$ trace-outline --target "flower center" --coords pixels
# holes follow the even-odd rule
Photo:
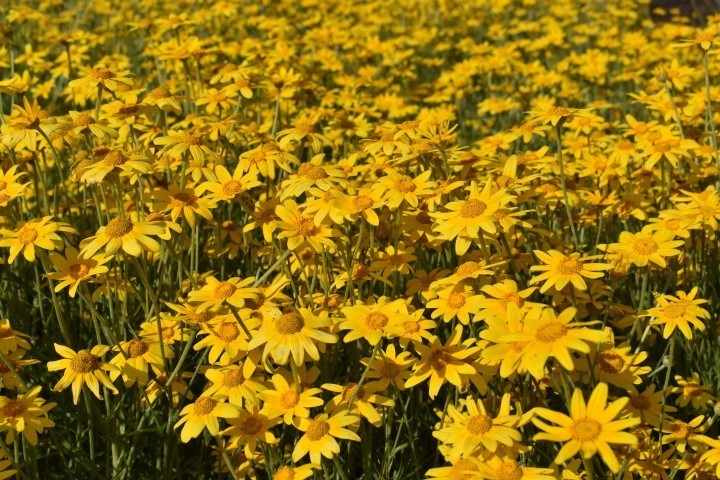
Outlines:
[[[95,122],[94,118],[89,114],[84,112],[78,115],[75,120],[74,124],[77,126],[85,126],[90,125],[95,123]]]
[[[99,366],[98,358],[86,350],[81,350],[71,361],[71,369],[78,373],[89,373],[97,369]]]
[[[350,399],[354,397],[355,400],[362,400],[365,395],[365,390],[363,386],[358,387],[358,384],[353,382],[348,382],[343,389],[342,394],[342,401],[345,402],[345,401],[349,402]]]
[[[552,107],[548,110],[548,114],[552,115],[553,116],[566,116],[570,114],[570,110],[564,107],[559,107],[555,106],[557,107]]]
[[[465,296],[460,293],[453,293],[449,295],[446,303],[450,308],[454,310],[458,310],[463,307],[466,301]]]
[[[112,238],[120,238],[131,232],[133,229],[133,223],[128,220],[118,217],[116,217],[110,221],[106,227],[105,231],[107,235]]]
[[[223,384],[230,388],[236,387],[242,385],[246,380],[242,372],[242,368],[233,368],[225,371],[223,375]]]
[[[416,333],[420,330],[420,326],[418,322],[413,320],[411,320],[403,323],[403,327],[406,333],[407,334],[411,334]]]
[[[701,396],[703,393],[703,389],[697,384],[688,384],[683,387],[683,395],[687,396],[696,397]]]
[[[309,424],[306,434],[310,441],[317,441],[321,439],[329,433],[330,426],[327,422],[323,421],[312,420]]]
[[[202,136],[200,132],[192,131],[183,133],[181,138],[181,142],[193,146],[197,146],[202,144]]]
[[[90,269],[86,264],[82,263],[72,264],[68,269],[68,274],[73,278],[77,280],[81,279],[87,276],[90,270]]]
[[[273,480],[294,480],[295,476],[295,472],[292,468],[288,467],[283,467],[276,471],[275,475],[273,476]]]
[[[593,419],[587,418],[583,418],[575,421],[571,428],[572,432],[573,438],[580,441],[592,441],[598,438],[602,429],[600,423]]]
[[[603,371],[607,373],[613,374],[617,374],[622,370],[625,365],[625,362],[623,358],[615,352],[611,351],[601,351],[598,355],[597,362],[597,366]]]
[[[300,395],[293,390],[288,390],[280,396],[280,403],[282,407],[288,410],[295,408],[298,404],[300,399]]]
[[[18,234],[18,240],[20,244],[25,245],[29,244],[35,241],[38,236],[38,232],[34,228],[30,227],[23,226]]]
[[[356,211],[361,211],[369,209],[373,206],[374,202],[370,197],[363,195],[359,195],[353,199],[353,206]]]
[[[458,267],[457,271],[457,275],[463,278],[470,276],[480,268],[480,264],[472,261],[468,261]]]
[[[90,75],[93,78],[97,80],[106,80],[114,78],[115,74],[110,70],[104,67],[97,66],[92,68]]]
[[[315,180],[323,179],[328,177],[327,172],[322,168],[314,164],[310,163],[305,163],[299,166],[298,172],[298,176]]]
[[[682,421],[676,420],[671,427],[672,433],[682,438],[687,439],[693,432],[693,428],[688,424]]]
[[[466,426],[467,430],[474,435],[481,435],[490,431],[492,427],[492,420],[486,416],[482,415],[477,415],[470,418]]]
[[[474,199],[470,199],[465,202],[461,208],[460,212],[462,217],[467,218],[475,218],[480,216],[487,210],[487,205],[483,202],[479,200]]]
[[[673,304],[669,304],[661,308],[662,309],[664,316],[672,318],[678,318],[683,316],[686,312],[686,308],[683,304],[674,303]]]
[[[452,360],[452,356],[443,349],[439,349],[431,353],[429,357],[428,362],[433,369],[437,371],[445,368],[448,363]]]
[[[170,196],[170,203],[171,207],[176,208],[180,208],[192,205],[196,198],[194,194],[187,191],[182,191]]]
[[[296,229],[299,234],[306,237],[314,235],[317,229],[317,228],[312,218],[303,217],[297,221],[296,225]]]
[[[225,322],[220,325],[216,330],[216,335],[221,338],[224,342],[228,343],[233,341],[239,337],[240,331],[235,323]]]
[[[305,325],[303,317],[297,313],[287,313],[278,318],[275,325],[277,332],[283,335],[291,335],[299,333],[303,329]]]
[[[659,248],[658,244],[654,240],[650,239],[640,239],[633,245],[633,249],[636,253],[640,255],[647,256],[652,254],[656,252]]]
[[[629,402],[631,406],[638,410],[643,411],[649,409],[651,405],[650,399],[642,395],[639,395],[631,398]]]
[[[515,303],[518,307],[522,307],[525,301],[516,293],[512,292],[505,295],[499,300],[503,308],[507,308],[509,303]]]
[[[474,472],[478,471],[478,466],[472,461],[468,459],[464,458],[460,458],[450,469],[447,476],[448,480],[470,480],[474,478],[478,478],[476,474],[468,473],[466,472]]]
[[[506,462],[501,465],[496,472],[497,478],[499,480],[521,480],[523,476],[523,472],[521,468],[517,462],[511,462]]]
[[[221,282],[215,287],[214,294],[215,298],[219,300],[224,301],[231,297],[235,292],[237,288],[234,284],[227,282]]]
[[[665,153],[671,150],[671,145],[667,142],[658,142],[654,147],[655,151],[659,153]]]
[[[134,339],[129,341],[127,346],[128,354],[131,358],[135,358],[140,357],[146,353],[149,349],[149,345],[142,341]]]
[[[570,276],[579,273],[582,269],[582,264],[577,259],[573,258],[566,258],[561,260],[558,266],[558,269],[562,275]]]
[[[372,312],[367,316],[366,320],[366,324],[369,329],[375,331],[383,329],[387,325],[389,320],[387,316],[381,313],[377,312]]]
[[[234,196],[241,192],[242,186],[240,182],[236,180],[232,179],[223,185],[222,189],[223,193],[227,196]]]
[[[242,423],[240,428],[243,433],[247,435],[255,435],[263,429],[263,420],[254,415],[246,418]]]
[[[193,413],[198,416],[210,414],[216,406],[217,401],[211,398],[207,397],[200,397],[194,404],[193,409]]]
[[[395,182],[394,189],[399,192],[404,193],[409,193],[414,191],[417,187],[410,177],[404,176],[399,179]]]
[[[21,402],[16,400],[12,400],[5,404],[2,408],[2,417],[15,417],[20,415],[24,412],[24,408]]]
[[[365,277],[369,274],[369,268],[363,264],[357,263],[353,266],[352,278],[354,281],[357,280],[361,279]]]
[[[552,342],[561,338],[565,335],[567,330],[564,324],[556,321],[553,321],[546,323],[537,329],[536,333],[536,337],[539,341],[543,342],[548,343]]]

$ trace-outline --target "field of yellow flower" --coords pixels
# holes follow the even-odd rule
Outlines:
[[[399,0],[395,2],[331,0],[26,0],[0,2],[0,479],[535,480],[720,479],[720,153],[720,15],[693,19],[652,10],[648,0]]]

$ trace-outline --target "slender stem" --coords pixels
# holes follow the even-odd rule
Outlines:
[[[579,244],[577,235],[572,217],[572,213],[567,192],[563,161],[562,152],[562,133],[560,124],[555,126],[556,133],[557,153],[559,164],[561,185],[567,214],[571,232],[576,253],[579,252]]]

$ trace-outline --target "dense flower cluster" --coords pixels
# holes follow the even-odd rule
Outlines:
[[[616,478],[705,479],[720,477],[718,307],[720,303],[720,189],[718,49],[720,18],[651,20],[648,1],[497,0],[475,2],[404,0],[398,2],[165,0],[131,2],[30,0],[0,8],[0,478],[187,478],[529,480]]]

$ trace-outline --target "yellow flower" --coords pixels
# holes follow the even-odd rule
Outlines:
[[[622,232],[619,238],[619,242],[609,245],[607,249],[608,253],[617,253],[626,256],[628,260],[638,266],[647,266],[649,262],[665,269],[666,265],[665,257],[678,256],[681,252],[675,248],[685,243],[681,240],[673,240],[673,234],[665,231],[658,231],[654,232],[646,226],[642,231],[634,234],[629,232]]]
[[[10,247],[10,256],[7,263],[12,264],[21,251],[25,259],[30,262],[34,262],[35,258],[36,248],[52,251],[63,247],[63,239],[55,232],[62,231],[78,233],[70,227],[66,227],[56,222],[51,222],[52,216],[47,216],[40,219],[34,219],[27,221],[20,221],[17,225],[17,230],[11,230],[0,227],[0,247]]]
[[[0,168],[0,207],[4,207],[12,200],[22,195],[30,183],[21,184],[17,182],[17,179],[24,175],[24,172],[16,173],[18,166],[14,165],[5,171]]]
[[[216,179],[204,183],[200,185],[201,189],[210,191],[207,198],[213,202],[220,201],[231,201],[237,198],[240,194],[249,190],[262,184],[257,180],[256,173],[251,173],[244,175],[240,166],[236,167],[232,177],[226,167],[222,165],[216,165],[214,172]]]
[[[101,156],[85,170],[81,177],[82,181],[93,183],[100,183],[109,173],[117,171],[121,177],[131,176],[133,183],[137,178],[138,174],[146,174],[152,171],[152,167],[145,155],[135,152],[124,152],[120,149],[114,149]]]
[[[305,363],[305,354],[317,362],[321,358],[315,342],[330,343],[337,343],[337,337],[333,334],[320,330],[333,324],[331,320],[326,314],[317,315],[306,308],[300,308],[283,314],[275,318],[268,316],[263,322],[258,332],[254,334],[248,345],[249,351],[264,344],[263,355],[263,360],[270,354],[275,362],[282,365],[287,364],[291,357],[296,366]]]
[[[278,441],[269,429],[278,424],[280,420],[276,418],[271,418],[259,412],[256,406],[249,410],[240,410],[237,416],[228,419],[229,427],[220,433],[230,436],[229,447],[234,448],[238,448],[244,445],[244,454],[249,457],[256,451],[258,441],[268,445],[274,444]]]
[[[615,419],[628,400],[626,396],[607,404],[608,388],[606,383],[599,383],[594,389],[586,405],[581,389],[575,389],[571,399],[570,416],[545,408],[535,408],[535,414],[558,425],[552,426],[533,418],[533,423],[544,432],[536,434],[533,439],[565,443],[555,458],[555,464],[562,464],[579,452],[587,459],[592,458],[597,452],[613,473],[618,473],[621,465],[609,444],[635,445],[638,439],[635,435],[623,431],[640,423],[639,418]]]
[[[638,392],[633,390],[629,391],[629,400],[622,413],[630,413],[630,415],[640,418],[643,422],[651,425],[657,427],[659,424],[663,406],[662,407],[663,391],[655,392],[656,384],[651,384],[642,392]],[[667,413],[671,413],[677,410],[670,405],[665,405],[663,410]]]
[[[413,365],[413,374],[405,383],[405,387],[409,388],[429,379],[429,393],[431,398],[435,398],[440,388],[446,381],[460,388],[465,384],[463,379],[475,374],[476,370],[467,359],[478,352],[478,347],[472,346],[474,339],[469,339],[463,343],[462,338],[462,326],[458,325],[445,343],[442,344],[440,338],[434,337],[429,346],[416,344],[415,348],[421,358]]]
[[[222,319],[211,323],[202,324],[200,333],[207,336],[194,345],[194,350],[200,350],[206,347],[211,347],[208,357],[209,363],[216,363],[219,359],[221,364],[226,365],[237,359],[238,355],[248,351],[248,340],[250,339],[240,324],[231,316],[224,316]],[[248,322],[253,318],[244,318],[247,328],[253,329],[257,326],[257,322],[253,323]]]
[[[55,351],[64,359],[48,362],[48,371],[65,370],[62,377],[54,387],[52,391],[61,391],[72,385],[73,401],[76,406],[83,385],[87,385],[90,390],[97,398],[102,399],[99,388],[101,384],[114,393],[119,393],[106,371],[116,371],[117,367],[101,360],[101,357],[105,355],[110,347],[103,345],[98,345],[90,349],[84,349],[77,352],[65,346],[55,344]]]
[[[200,197],[204,191],[204,187],[200,186],[190,186],[183,188],[176,184],[172,184],[167,189],[159,189],[152,192],[156,202],[153,208],[157,212],[170,212],[171,219],[174,223],[181,216],[186,219],[191,228],[195,227],[196,219],[196,215],[199,215],[207,220],[212,220],[213,216],[210,210],[216,208],[216,202],[207,198]]]
[[[669,338],[675,329],[679,329],[685,338],[689,339],[693,339],[693,332],[691,326],[696,328],[701,331],[705,330],[705,325],[702,321],[711,319],[709,312],[699,306],[708,302],[703,299],[695,299],[699,287],[695,287],[688,293],[681,291],[676,292],[677,297],[669,295],[657,295],[656,300],[659,306],[649,309],[645,316],[652,317],[651,324],[656,325],[664,325],[663,334],[663,338]]]
[[[437,225],[435,231],[447,240],[455,239],[455,249],[457,255],[464,255],[469,248],[473,239],[477,240],[486,233],[493,235],[497,232],[495,213],[502,207],[512,201],[514,197],[508,194],[503,188],[492,194],[492,182],[487,182],[482,190],[478,193],[478,187],[474,181],[468,189],[470,193],[465,200],[450,202],[445,206],[448,211],[436,213]]]
[[[5,354],[14,352],[20,348],[27,350],[31,349],[30,345],[25,338],[29,338],[29,335],[13,329],[9,319],[0,319],[0,353]]]
[[[341,224],[345,222],[355,222],[360,218],[364,219],[371,225],[375,226],[379,225],[380,220],[375,210],[380,210],[384,205],[383,195],[381,191],[369,189],[361,189],[356,193],[351,195],[339,193],[333,203],[334,209],[330,211],[330,216],[335,223]]]
[[[156,253],[160,251],[160,244],[149,235],[159,236],[163,234],[165,229],[156,223],[148,222],[133,222],[126,218],[115,217],[105,226],[100,227],[94,236],[87,238],[81,242],[81,253],[85,258],[92,257],[100,248],[105,247],[105,251],[109,256],[121,249],[131,256],[138,257],[145,251]]]
[[[237,416],[239,412],[239,407],[224,402],[219,399],[203,395],[193,403],[186,406],[180,412],[181,417],[174,427],[176,429],[183,426],[181,433],[181,439],[183,443],[187,443],[192,439],[200,435],[204,429],[207,429],[212,436],[216,436],[220,433],[219,418],[232,418]]]
[[[309,388],[305,389],[298,385],[290,383],[290,379],[281,374],[274,374],[271,380],[273,387],[262,391],[257,395],[263,402],[263,406],[260,412],[266,415],[270,418],[282,417],[285,424],[291,425],[295,417],[306,418],[310,417],[310,408],[318,407],[323,405],[323,400],[315,395],[321,394],[320,388]]]
[[[478,465],[479,475],[486,480],[553,480],[557,478],[554,471],[548,468],[531,468],[518,461],[514,456],[504,455],[486,454],[481,457]]]
[[[353,427],[359,425],[359,418],[342,410],[331,416],[324,414],[319,415],[311,419],[296,417],[293,423],[300,431],[304,433],[295,446],[292,456],[292,461],[297,462],[308,454],[312,463],[321,465],[322,457],[331,458],[340,453],[340,447],[337,442],[337,438],[356,441],[361,441],[360,437],[351,430],[345,427]]]
[[[403,202],[407,202],[412,208],[417,208],[420,199],[432,193],[435,183],[429,180],[432,170],[426,170],[425,172],[413,177],[395,172],[391,172],[386,176],[382,177],[378,183],[372,187],[383,192],[384,199],[390,209],[397,209]]]
[[[143,386],[148,383],[149,366],[157,372],[164,371],[163,359],[162,352],[166,358],[173,358],[174,354],[173,350],[166,346],[162,350],[160,342],[141,339],[132,339],[126,342],[122,342],[112,350],[121,351],[109,361],[118,368],[110,373],[110,377],[113,381],[122,375],[127,388],[136,382]]]
[[[575,253],[567,256],[556,250],[550,250],[546,253],[540,250],[535,250],[534,253],[545,265],[532,265],[531,271],[545,272],[532,278],[530,282],[530,285],[544,281],[539,292],[544,293],[552,287],[559,291],[563,289],[570,282],[576,289],[584,291],[587,290],[587,285],[583,277],[594,279],[600,278],[604,275],[601,272],[610,268],[610,264],[600,263],[586,263],[591,257],[581,259],[579,254]]]
[[[255,280],[254,276],[242,280],[238,277],[233,277],[223,281],[219,281],[213,276],[207,276],[205,284],[198,290],[194,290],[189,293],[189,299],[191,303],[197,304],[197,311],[200,312],[210,308],[216,308],[225,305],[229,305],[238,308],[244,307],[246,300],[256,298],[259,292],[257,288],[251,286]]]
[[[542,308],[536,309],[525,318],[522,331],[508,334],[500,338],[500,342],[514,342],[525,343],[522,358],[522,366],[537,379],[543,378],[545,365],[550,357],[554,358],[568,371],[574,371],[574,365],[570,352],[575,351],[586,354],[590,352],[590,345],[613,340],[608,330],[604,331],[585,328],[588,323],[573,321],[577,312],[575,308],[569,307],[558,315],[552,308]]]
[[[380,382],[367,382],[362,385],[349,381],[344,385],[340,385],[328,383],[322,385],[322,388],[338,394],[328,402],[326,408],[331,411],[346,410],[352,414],[359,415],[365,418],[374,426],[380,427],[382,423],[382,418],[375,407],[376,405],[390,409],[395,405],[394,401],[386,397],[379,394],[384,388]],[[348,403],[352,400],[352,406]]]
[[[55,407],[56,403],[45,403],[44,399],[38,397],[42,387],[36,386],[24,394],[20,394],[14,399],[0,395],[0,428],[7,429],[8,433],[5,440],[7,444],[13,443],[18,433],[22,433],[29,444],[35,446],[38,442],[37,434],[43,432],[46,428],[55,426],[54,422],[48,418],[48,412]]]
[[[87,70],[87,73],[83,77],[73,80],[68,83],[68,87],[72,89],[76,89],[87,92],[88,97],[97,93],[97,89],[104,89],[111,92],[115,92],[122,87],[130,87],[134,84],[129,71],[116,71],[112,70],[102,63]]]
[[[691,404],[693,409],[701,411],[705,410],[714,403],[715,397],[710,392],[713,388],[713,384],[708,384],[702,385],[698,372],[693,372],[692,376],[686,379],[678,375],[675,376],[675,380],[679,386],[671,388],[670,393],[679,393],[680,395],[675,402],[679,407],[686,407]]]
[[[448,414],[451,420],[449,424],[437,431],[433,431],[433,436],[452,448],[449,455],[451,460],[463,456],[468,457],[484,450],[495,452],[500,445],[510,448],[515,447],[522,438],[520,432],[514,428],[520,422],[520,416],[510,414],[510,394],[504,394],[497,415],[493,416],[487,412],[482,400],[476,400],[471,397],[465,399],[465,413],[451,404],[448,409]]]
[[[49,278],[60,281],[55,287],[55,291],[58,292],[64,288],[69,286],[69,296],[74,299],[78,287],[81,282],[88,280],[92,276],[104,273],[108,271],[108,267],[103,265],[112,259],[112,257],[106,257],[101,253],[88,258],[81,254],[73,247],[67,247],[65,250],[65,256],[55,253],[51,253],[49,257],[54,266],[57,271],[45,275]]]
[[[450,322],[453,318],[457,318],[464,326],[470,324],[470,314],[478,311],[482,297],[474,293],[472,287],[464,283],[460,283],[456,285],[448,287],[442,290],[438,291],[438,298],[426,303],[427,308],[433,309],[431,316],[434,319],[441,316],[445,322]]]
[[[377,303],[365,305],[360,303],[342,308],[342,313],[345,318],[339,325],[340,330],[350,330],[342,340],[346,343],[362,338],[366,340],[373,346],[379,342],[382,338],[388,335],[389,330],[393,325],[402,323],[411,319],[407,312],[407,305],[401,300],[389,302],[383,297]]]
[[[259,378],[254,377],[258,355],[251,355],[238,365],[230,365],[219,368],[210,368],[204,374],[211,383],[206,389],[204,394],[220,398],[227,398],[232,405],[243,406],[243,399],[257,405],[257,392],[264,390],[264,387]]]
[[[662,436],[662,444],[673,443],[678,452],[685,453],[687,445],[696,450],[701,443],[702,433],[706,430],[708,425],[702,425],[706,419],[704,415],[699,415],[687,423],[681,420],[666,419],[663,423],[662,428],[662,432],[667,434]]]
[[[275,228],[282,230],[276,237],[280,239],[287,238],[287,245],[290,250],[299,250],[306,246],[308,246],[316,252],[321,252],[326,248],[331,253],[335,251],[335,245],[331,238],[339,235],[336,231],[316,223],[313,217],[304,215],[300,210],[295,202],[291,200],[287,200],[282,205],[278,205],[275,209],[275,215],[281,220],[273,221]]]

